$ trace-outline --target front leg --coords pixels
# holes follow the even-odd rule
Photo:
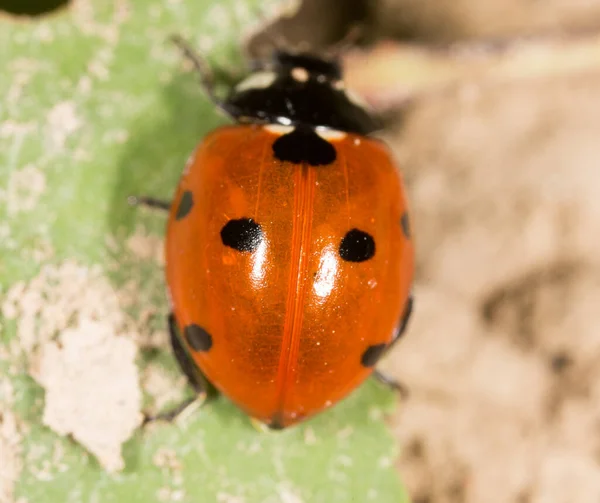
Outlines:
[[[138,197],[136,196],[128,196],[128,202],[130,206],[144,206],[150,208],[154,208],[166,211],[169,211],[171,207],[171,203],[166,201],[150,197],[142,196]]]

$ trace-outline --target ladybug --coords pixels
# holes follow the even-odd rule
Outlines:
[[[339,61],[304,53],[276,52],[272,60],[257,64],[255,70],[233,88],[223,102],[215,97],[206,63],[179,37],[176,42],[197,67],[209,96],[236,122],[207,134],[191,156],[181,178],[172,205],[146,198],[139,202],[169,209],[166,242],[166,277],[173,312],[168,319],[175,356],[201,396],[205,396],[209,383],[253,418],[276,430],[293,425],[327,408],[344,398],[373,373],[377,360],[402,336],[412,309],[411,287],[414,273],[414,248],[410,229],[407,202],[402,178],[385,143],[368,136],[379,128],[379,121],[345,89]],[[375,376],[390,383],[383,373]]]

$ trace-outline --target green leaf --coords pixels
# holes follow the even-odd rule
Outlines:
[[[143,338],[138,363],[141,373],[161,368],[176,389],[179,375],[166,344],[149,342],[152,335],[164,336],[164,316],[167,312],[163,273],[155,254],[139,254],[134,239],[144,239],[160,248],[165,221],[161,215],[126,205],[129,194],[145,194],[169,200],[187,157],[201,137],[226,119],[216,114],[193,73],[185,70],[180,53],[166,41],[171,33],[182,33],[225,73],[243,72],[239,37],[262,12],[270,12],[282,2],[261,0],[187,1],[137,0],[133,2],[75,1],[70,8],[40,19],[20,20],[0,16],[0,59],[3,64],[0,111],[0,283],[4,297],[0,345],[0,374],[9,377],[0,388],[0,427],[9,415],[16,417],[21,439],[14,452],[23,468],[14,488],[14,499],[56,502],[102,501],[107,502],[187,501],[246,502],[407,502],[395,469],[396,446],[385,424],[385,414],[396,404],[393,394],[372,381],[329,411],[291,430],[269,433],[255,431],[246,417],[222,397],[180,422],[138,429],[122,450],[126,467],[119,473],[108,473],[82,446],[43,425],[44,391],[31,375],[38,346],[58,339],[85,314],[101,322],[105,316],[122,332],[135,332]],[[59,272],[68,267],[79,288],[71,298]],[[103,292],[97,307],[84,304],[86,289]],[[146,406],[161,397],[146,391]]]

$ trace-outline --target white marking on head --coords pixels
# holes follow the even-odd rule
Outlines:
[[[273,72],[258,72],[252,74],[238,84],[235,89],[237,92],[241,92],[249,90],[258,89],[264,89],[269,87],[277,79],[277,74]]]
[[[328,128],[323,126],[317,126],[314,131],[322,138],[327,141],[340,141],[346,138],[347,134],[346,132]]]
[[[296,67],[291,70],[291,75],[294,80],[298,82],[302,82],[303,83],[308,81],[310,76],[309,72],[304,68],[302,67]]]
[[[287,134],[293,131],[295,127],[291,126],[278,124],[269,124],[264,126],[264,129],[269,132],[278,135],[282,135]]]
[[[288,126],[292,124],[292,120],[286,117],[280,116],[276,118],[277,123],[281,125]]]

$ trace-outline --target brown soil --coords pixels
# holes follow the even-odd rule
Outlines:
[[[597,240],[600,233],[600,75],[596,49],[582,68],[561,70],[562,58],[553,71],[520,79],[518,70],[509,79],[461,78],[443,91],[427,93],[412,104],[402,120],[385,135],[399,159],[409,187],[418,252],[415,314],[405,340],[385,363],[390,372],[408,385],[412,393],[392,422],[404,451],[398,465],[416,503],[586,503],[600,501],[600,326],[597,313],[600,302],[600,263]],[[456,2],[449,16],[463,34],[479,34],[483,30],[457,21],[459,6],[467,2]],[[554,2],[545,18],[558,19],[560,10],[578,2]],[[491,1],[481,1],[469,16],[492,12]],[[504,20],[505,28],[525,23],[520,19]],[[587,2],[588,14],[600,8],[600,2]],[[370,74],[371,85],[388,76]],[[448,2],[424,1],[427,8]],[[368,91],[369,83],[356,81]],[[584,19],[581,2],[578,17]],[[577,16],[564,16],[569,23]],[[532,68],[524,64],[524,75]]]

